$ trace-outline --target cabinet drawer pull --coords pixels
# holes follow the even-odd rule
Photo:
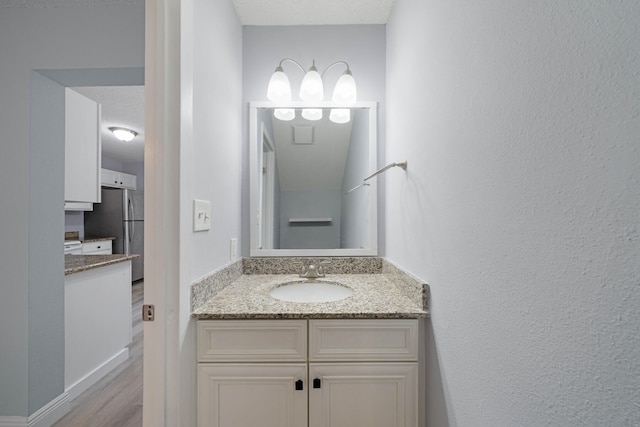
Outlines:
[[[315,378],[313,381],[313,387],[314,389],[318,389],[321,388],[321,379],[319,378]]]
[[[303,386],[303,381],[301,380],[297,380],[295,383],[295,390],[299,391],[304,389]]]

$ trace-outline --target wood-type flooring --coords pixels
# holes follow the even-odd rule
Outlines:
[[[71,402],[71,411],[58,421],[53,427],[142,427],[143,349],[143,326],[141,318],[144,290],[143,280],[132,284],[132,342],[129,347],[129,358]]]

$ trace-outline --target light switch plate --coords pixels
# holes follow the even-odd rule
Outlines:
[[[194,231],[205,231],[211,229],[211,201],[199,200],[195,199],[194,202],[194,217],[193,221],[194,227]]]
[[[238,258],[237,251],[237,238],[231,238],[230,243],[230,260],[231,262],[235,262]]]

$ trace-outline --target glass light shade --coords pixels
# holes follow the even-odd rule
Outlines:
[[[311,121],[316,121],[322,119],[323,113],[322,114],[322,109],[318,109],[307,108],[303,109],[301,114],[303,118],[304,118]]]
[[[332,97],[332,101],[336,103],[349,105],[355,103],[357,100],[357,90],[356,86],[355,81],[350,71],[347,70],[338,80],[335,86]]]
[[[278,67],[272,76],[269,82],[267,93],[267,98],[271,101],[276,103],[280,103],[287,102],[291,101],[291,88],[288,77],[286,75],[283,71],[282,67]]]
[[[134,139],[137,134],[136,132],[128,129],[116,127],[110,127],[109,129],[114,135],[117,139],[126,142],[128,142]]]
[[[315,102],[322,101],[324,95],[324,91],[322,79],[315,66],[312,66],[305,75],[302,81],[299,94],[301,100],[309,102]]]
[[[295,110],[293,109],[275,109],[274,112],[274,117],[275,117],[280,120],[285,121],[289,121],[294,119],[295,117]]]
[[[338,109],[331,109],[329,119],[334,123],[341,124],[348,123],[350,120],[350,110],[345,108],[340,108]]]

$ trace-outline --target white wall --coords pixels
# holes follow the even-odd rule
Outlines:
[[[243,26],[243,109],[245,113],[244,130],[245,148],[243,170],[243,230],[242,243],[244,256],[249,256],[250,236],[249,188],[248,101],[266,101],[266,91],[269,79],[282,58],[292,58],[308,69],[314,59],[320,72],[335,61],[347,61],[356,81],[359,101],[378,101],[378,116],[379,147],[381,151],[384,147],[385,51],[385,27],[381,25],[323,25],[321,26]],[[298,100],[297,93],[304,74],[293,64],[285,63],[283,67],[291,82],[293,99]],[[330,90],[345,69],[337,66],[325,74],[325,100],[331,96]],[[384,162],[382,158],[379,153],[379,162]]]
[[[32,109],[39,106],[55,111],[64,106],[62,98],[56,96],[55,82],[31,71],[43,69],[72,69],[126,67],[142,67],[144,63],[143,47],[144,11],[141,5],[68,8],[63,7],[15,8],[0,8],[0,100],[0,127],[3,131],[0,149],[0,192],[3,202],[0,206],[0,233],[8,244],[0,249],[0,270],[2,274],[0,292],[0,340],[2,347],[0,362],[0,416],[27,416],[64,392],[60,379],[64,366],[63,353],[57,349],[63,337],[62,299],[63,285],[63,262],[61,240],[64,228],[64,214],[62,206],[63,188],[62,156],[44,156],[55,144],[62,148],[60,134],[45,138],[39,123],[32,123]],[[35,96],[34,88],[44,88],[47,99]],[[47,342],[58,342],[50,355],[45,351]]]
[[[193,104],[192,117],[185,116],[185,120],[193,119],[193,144],[191,150],[184,153],[189,169],[184,172],[191,184],[187,191],[191,198],[188,211],[192,211],[193,198],[212,201],[212,229],[207,232],[192,233],[192,279],[196,279],[230,262],[230,238],[241,238],[241,194],[242,160],[242,28],[231,2],[213,2],[200,0],[194,1],[193,76]]]
[[[192,0],[180,2],[180,134],[179,149],[180,181],[166,185],[172,191],[178,191],[180,200],[180,253],[179,260],[170,260],[180,264],[180,283],[176,284],[179,307],[177,313],[177,340],[169,339],[170,345],[177,343],[176,347],[168,348],[166,357],[169,362],[169,371],[166,378],[167,392],[166,412],[162,418],[168,425],[195,426],[196,402],[195,389],[196,383],[195,322],[191,317],[191,285],[195,281],[230,263],[230,239],[240,239],[241,226],[242,125],[242,29],[231,1]],[[193,232],[193,199],[207,200],[211,202],[211,230],[202,232]],[[167,334],[174,334],[174,327],[168,327]],[[175,319],[168,315],[172,326]],[[165,241],[171,241],[169,236],[165,236]]]
[[[370,232],[371,216],[369,210],[371,193],[366,186],[349,194],[348,192],[362,183],[363,178],[369,176],[373,171],[369,170],[367,163],[360,160],[369,158],[369,143],[370,139],[368,123],[368,113],[364,110],[357,110],[353,112],[353,124],[341,192],[342,205],[341,214],[341,248],[369,248],[373,246],[371,241]],[[379,200],[377,205],[384,206],[384,200]]]
[[[611,2],[576,0],[557,2],[470,2],[397,0],[387,27],[387,158],[408,158],[408,174],[389,174],[386,183],[386,245],[388,258],[423,278],[432,286],[429,356],[428,426],[627,426],[640,424],[640,240],[638,225],[640,206],[640,50],[640,4],[634,0]]]

